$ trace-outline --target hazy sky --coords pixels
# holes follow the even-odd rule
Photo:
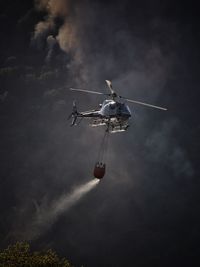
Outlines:
[[[0,2],[0,29],[1,33],[0,50],[0,149],[1,153],[0,194],[1,219],[0,224],[0,249],[17,240],[28,239],[35,249],[53,248],[61,255],[65,256],[76,266],[140,266],[191,266],[199,256],[200,219],[199,212],[199,140],[200,128],[199,117],[199,49],[200,41],[198,8],[190,1],[134,1],[56,0],[14,1],[9,0]],[[132,112],[131,125],[127,132],[114,134],[110,136],[106,162],[107,166],[105,178],[98,185],[92,180],[93,169],[105,128],[89,128],[89,121],[84,121],[77,127],[70,127],[70,122],[66,120],[71,111],[73,99],[77,100],[78,110],[85,110],[97,107],[103,97],[72,93],[67,88],[72,86],[107,92],[105,79],[111,79],[115,90],[120,94],[133,99],[167,107],[169,111],[165,112],[130,104]]]

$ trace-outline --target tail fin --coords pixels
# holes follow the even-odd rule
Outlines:
[[[72,126],[76,125],[76,121],[79,113],[78,113],[76,105],[76,103],[77,102],[73,101],[73,105],[72,112],[69,116],[68,119],[72,119],[71,123],[71,127]]]

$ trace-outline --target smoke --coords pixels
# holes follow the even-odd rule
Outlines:
[[[38,10],[49,12],[48,13],[49,18],[50,16],[55,17],[59,16],[63,16],[63,17],[67,15],[68,14],[70,1],[68,0],[35,0],[35,5]]]
[[[49,205],[45,203],[45,200],[42,205],[38,206],[39,205],[35,202],[34,202],[36,210],[36,213],[32,219],[31,223],[27,224],[28,228],[28,229],[23,232],[23,238],[30,240],[36,239],[46,232],[56,221],[58,218],[62,213],[66,213],[68,211],[79,201],[88,193],[98,185],[99,181],[98,179],[94,179],[90,181],[74,188],[71,192],[63,195],[58,199],[54,201]]]
[[[178,177],[184,175],[191,177],[194,175],[194,170],[192,165],[188,157],[187,153],[178,143],[175,137],[176,135],[176,129],[179,128],[179,121],[175,120],[164,121],[161,125],[159,125],[158,130],[152,132],[150,136],[147,139],[145,144],[148,150],[147,155],[150,161],[162,164],[163,162],[167,166],[171,168],[174,174],[174,176]]]
[[[70,15],[70,0],[57,0],[59,1],[53,0],[35,0],[35,6],[38,11],[45,11],[47,14],[42,21],[39,21],[35,26],[34,33],[32,39],[32,43],[37,45],[36,46],[41,49],[47,44],[47,48],[51,51],[52,46],[49,46],[49,38],[54,39],[54,43],[57,42],[62,50],[66,52],[70,52],[70,49],[73,47],[75,38],[75,28],[74,24],[69,21],[73,18]],[[59,24],[57,20],[57,19],[59,19]]]
[[[42,49],[46,44],[49,34],[49,33],[53,31],[55,27],[55,25],[52,19],[52,18],[48,17],[47,20],[39,22],[35,27],[35,30],[34,35],[32,39],[32,43],[39,49]]]
[[[8,95],[8,91],[3,92],[5,93],[0,94],[0,102],[4,102]]]
[[[54,48],[57,42],[56,42],[55,38],[51,35],[47,37],[47,44],[48,52],[46,57],[46,61],[47,63],[50,62],[51,59],[53,54]]]
[[[77,40],[75,26],[67,21],[65,21],[65,22],[60,28],[58,34],[56,38],[59,44],[60,48],[64,51],[70,53],[68,52],[73,51],[76,49],[77,45]]]

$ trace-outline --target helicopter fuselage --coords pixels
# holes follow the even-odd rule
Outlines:
[[[127,118],[131,117],[131,112],[127,104],[119,102],[117,102],[113,100],[104,100],[104,101],[102,105],[100,111],[99,109],[99,114],[103,116],[104,117],[110,117],[108,118],[115,117],[120,117]]]
[[[101,126],[106,125],[107,127],[107,131],[112,132],[118,132],[125,131],[129,126],[129,119],[131,116],[131,112],[127,104],[119,102],[112,100],[104,100],[103,104],[100,104],[100,109],[83,112],[79,112],[77,113],[77,117],[87,118],[91,118],[90,126],[94,127],[97,126]]]

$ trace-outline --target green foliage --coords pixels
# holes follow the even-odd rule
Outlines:
[[[8,248],[2,251],[0,251],[0,267],[62,267],[74,267],[64,258],[60,259],[57,254],[53,251],[51,250],[35,252],[31,252],[29,244],[25,242],[17,242],[16,244],[8,246]]]

